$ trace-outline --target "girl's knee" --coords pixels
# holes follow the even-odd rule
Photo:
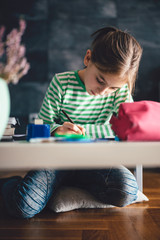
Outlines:
[[[117,181],[115,184],[117,195],[117,200],[118,198],[117,205],[117,206],[122,207],[130,204],[137,199],[138,187],[137,182],[134,176],[128,169],[124,167],[120,167],[118,171],[117,172]]]
[[[105,190],[105,191],[98,194],[96,196],[99,200],[105,204],[108,204],[119,207],[123,207],[128,205],[130,204],[137,199],[137,195],[138,189],[134,190],[134,192],[129,191],[122,187],[117,187],[119,188],[109,188]]]
[[[35,175],[37,174],[28,174],[24,179],[19,182],[8,182],[4,187],[3,192],[4,202],[6,206],[7,210],[7,211],[10,215],[22,218],[30,218],[32,217],[41,211],[46,205],[48,201],[49,196],[47,180],[45,178],[45,174],[44,176],[41,173],[41,177],[43,176],[43,179],[39,177]]]
[[[98,198],[103,202],[107,204],[116,205],[114,206],[122,207],[130,204],[137,199],[137,196],[138,188],[136,180],[134,176],[128,169],[124,167],[120,167],[120,168],[111,169],[110,173],[107,177],[106,181],[106,185],[104,191],[100,192]]]
[[[115,205],[121,207],[122,207],[126,206],[130,204],[137,199],[138,188],[136,183],[131,185],[127,185],[127,181],[122,187],[123,188],[117,189],[117,201]]]
[[[17,187],[14,193],[13,198],[17,212],[18,217],[26,218],[30,218],[32,217],[41,211],[46,205],[48,201],[48,188],[46,184],[40,183],[34,183],[34,180],[32,180],[33,182],[33,184],[29,184],[29,181],[25,181]]]
[[[39,171],[30,171],[21,182],[9,182],[4,188],[4,197],[5,203],[7,210],[10,215],[22,218],[30,218],[32,217],[41,211],[46,205],[53,192],[53,190],[55,191],[58,185],[61,181],[61,177],[63,180],[64,174],[63,173],[54,171],[55,170],[41,170]]]
[[[44,193],[43,195],[37,192],[35,192],[29,191],[29,192],[24,194],[24,192],[20,190],[19,190],[17,194],[14,194],[13,200],[14,204],[13,203],[14,207],[15,213],[14,215],[21,218],[30,218],[39,213],[46,205],[48,199],[46,198],[46,194]]]

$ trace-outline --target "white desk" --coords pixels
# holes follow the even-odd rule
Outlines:
[[[66,169],[77,168],[105,168],[111,166],[123,165],[129,167],[134,167],[138,165],[142,165],[146,167],[153,167],[160,166],[160,142],[119,142],[109,141],[111,142],[89,143],[38,143],[16,142],[0,142],[0,170],[17,170],[45,168],[62,168]]]

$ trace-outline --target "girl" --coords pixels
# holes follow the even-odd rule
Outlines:
[[[94,39],[84,58],[85,69],[57,74],[53,78],[48,89],[39,114],[39,118],[43,119],[44,123],[50,124],[52,137],[55,133],[62,134],[69,134],[67,133],[89,135],[95,138],[113,136],[114,134],[110,126],[109,121],[113,112],[118,113],[120,103],[132,101],[131,93],[133,91],[137,74],[142,53],[142,49],[133,36],[125,32],[112,27],[107,27],[97,31],[92,35]],[[59,187],[65,184],[80,187],[88,191],[92,194],[99,200],[104,203],[121,207],[129,204],[137,198],[137,193],[138,187],[135,179],[131,172],[126,168],[122,166],[116,168],[92,170],[74,170],[70,171],[56,170],[46,170],[30,171],[24,178],[16,177],[10,179],[3,184],[2,189],[2,194],[8,213],[14,216],[26,218],[32,217],[44,208],[52,195],[54,195]],[[69,122],[61,110],[64,109],[74,122],[74,124]]]

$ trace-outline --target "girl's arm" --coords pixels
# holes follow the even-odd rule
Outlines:
[[[59,81],[57,77],[55,76],[51,82],[49,86],[46,94],[41,107],[38,117],[41,119],[43,119],[43,122],[47,124],[50,124],[50,130],[52,137],[55,133],[56,132],[60,134],[68,134],[66,133],[75,134],[85,134],[85,130],[80,126],[73,124],[69,122],[60,123],[61,121],[59,118],[59,112],[60,114],[62,100],[63,94],[63,90],[62,86]],[[57,122],[56,120],[57,118]]]
[[[86,135],[87,135],[94,138],[102,138],[113,137],[115,136],[113,130],[112,131],[110,124],[108,123],[106,123],[102,125],[98,124],[100,125],[96,124],[88,124],[82,125],[85,129],[85,131]]]

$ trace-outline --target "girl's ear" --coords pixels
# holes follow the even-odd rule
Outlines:
[[[89,61],[90,63],[91,57],[91,51],[92,50],[88,49],[84,58],[84,64],[87,68]]]

